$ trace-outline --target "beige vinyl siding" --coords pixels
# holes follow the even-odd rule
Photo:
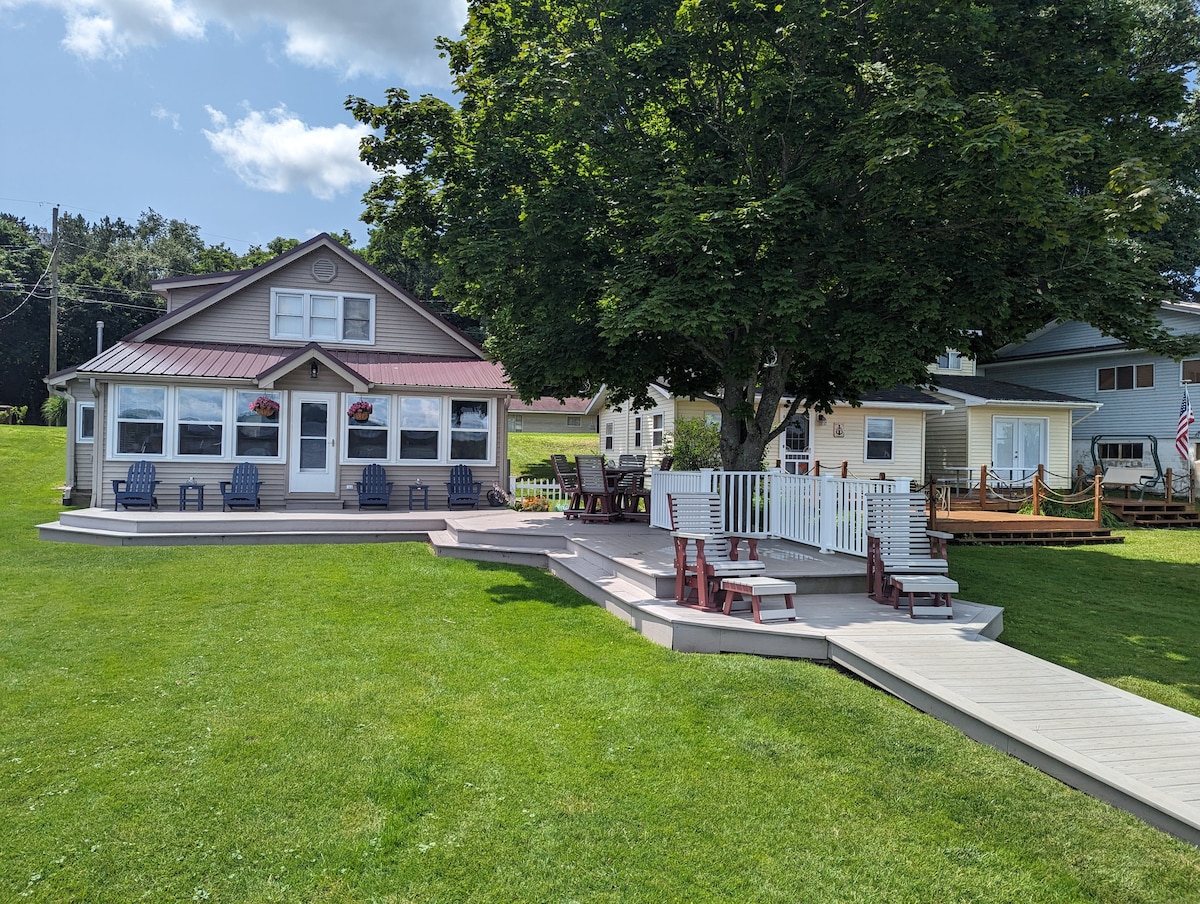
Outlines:
[[[173,289],[168,292],[167,311],[171,312],[196,299],[214,290],[217,285],[204,285],[202,286],[192,286]]]
[[[271,289],[280,289],[365,295],[375,296],[375,340],[373,345],[321,341],[328,348],[350,348],[392,351],[413,354],[462,356],[469,353],[468,348],[434,322],[429,321],[406,302],[385,290],[384,286],[344,261],[338,260],[338,274],[331,283],[320,282],[310,273],[314,258],[330,256],[320,247],[308,254],[161,334],[158,338],[182,341],[224,342],[243,344],[305,345],[307,340],[271,340],[270,335]]]
[[[1047,481],[1052,487],[1070,486],[1072,469],[1071,458],[1071,411],[1067,409],[1047,409],[1025,406],[1013,406],[989,405],[969,408],[968,445],[968,466],[976,470],[985,465],[993,468],[993,421],[995,417],[1041,418],[1047,421]]]
[[[932,474],[940,480],[953,480],[958,472],[951,469],[968,467],[967,440],[967,409],[963,401],[943,396],[938,397],[952,403],[955,407],[944,414],[932,414],[927,418],[925,427],[927,447],[925,469],[925,474]]]
[[[812,435],[813,460],[820,463],[822,474],[837,474],[844,460],[847,464],[849,476],[860,478],[875,478],[882,472],[889,478],[910,478],[918,481],[922,479],[924,456],[924,434],[925,412],[902,409],[857,407],[834,407],[832,414],[826,416],[826,424],[815,424]],[[893,461],[866,461],[866,420],[869,416],[893,419]],[[836,428],[840,424],[843,436],[835,436]]]
[[[646,454],[648,466],[657,464],[665,452],[665,442],[674,428],[675,418],[675,401],[667,399],[660,402],[651,408],[635,411],[626,406],[620,411],[608,407],[600,417],[599,434],[599,452],[613,459],[621,454]],[[653,419],[655,415],[662,415],[664,444],[657,447],[653,446]],[[642,442],[640,446],[634,446],[635,430],[635,420],[642,417]],[[611,450],[605,448],[605,440],[609,424],[613,429],[613,446]]]
[[[568,426],[567,421],[568,415],[525,411],[523,412],[509,411],[508,416],[511,425],[513,417],[521,417],[521,429],[517,431],[510,427],[513,432],[538,433],[596,433],[598,421],[597,415],[569,415],[580,419],[580,424]]]

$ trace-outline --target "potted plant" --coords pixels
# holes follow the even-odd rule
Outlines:
[[[373,405],[369,402],[362,399],[351,404],[347,411],[348,416],[359,422],[364,422],[368,420],[373,411]]]
[[[508,504],[509,500],[508,495],[502,490],[498,484],[493,484],[492,488],[488,490],[486,496],[489,503],[492,507],[502,507]]]
[[[267,419],[273,419],[278,415],[280,408],[280,404],[270,397],[264,395],[257,398],[251,403],[250,407],[251,411]]]

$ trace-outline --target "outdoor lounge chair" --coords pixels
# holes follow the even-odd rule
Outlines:
[[[566,518],[578,518],[583,512],[582,494],[580,488],[577,471],[569,463],[566,456],[561,454],[553,454],[551,458],[554,471],[561,491],[567,499],[567,508],[563,511]]]
[[[683,493],[668,495],[676,574],[676,600],[678,604],[709,611],[721,611],[717,597],[722,579],[764,575],[766,565],[758,559],[757,537],[731,535],[724,530],[723,498],[717,493]],[[738,558],[738,544],[743,538],[748,541],[748,559]]]
[[[116,479],[112,480],[114,496],[114,510],[119,510],[119,506],[124,505],[127,510],[131,507],[145,508],[151,510],[157,508],[158,502],[154,494],[155,488],[160,481],[156,479],[156,470],[154,465],[142,459],[129,466],[126,480]]]
[[[230,481],[220,481],[220,489],[223,499],[223,510],[238,508],[251,508],[258,510],[261,506],[259,492],[262,484],[256,464],[243,462],[235,466]]]
[[[897,606],[899,593],[890,580],[893,575],[946,575],[948,570],[947,545],[953,535],[927,529],[926,498],[919,493],[866,494],[865,501],[867,517],[867,573],[869,597],[878,602]]]
[[[366,507],[382,507],[386,510],[389,506],[394,483],[387,480],[386,470],[376,462],[363,467],[362,480],[354,484],[358,495],[358,506],[360,510]]]
[[[479,498],[482,488],[482,483],[474,481],[471,469],[465,465],[456,465],[451,468],[449,478],[446,484],[448,499],[448,507],[452,508],[456,505],[464,505],[474,508],[478,506]]]

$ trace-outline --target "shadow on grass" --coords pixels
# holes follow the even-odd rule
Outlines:
[[[502,605],[516,603],[543,603],[558,608],[579,608],[595,606],[591,601],[559,579],[542,570],[528,566],[515,566],[498,563],[474,562],[477,569],[483,574],[502,572],[508,578],[514,568],[520,568],[527,578],[528,583],[499,582],[487,585],[485,589],[495,603]]]

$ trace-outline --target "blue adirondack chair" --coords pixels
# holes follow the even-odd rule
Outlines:
[[[477,507],[482,489],[481,483],[474,481],[471,469],[464,465],[456,465],[450,469],[450,479],[446,484],[448,496],[448,507],[452,508],[456,505],[466,505],[473,508]]]
[[[223,499],[223,511],[235,508],[248,508],[261,509],[259,491],[262,485],[256,465],[249,462],[242,462],[235,466],[231,481],[220,481],[220,488]]]
[[[386,471],[381,465],[373,463],[364,467],[361,481],[354,483],[358,496],[360,510],[365,507],[379,507],[388,508],[394,484],[387,480]]]
[[[131,507],[151,509],[157,508],[158,502],[154,494],[155,488],[160,481],[155,478],[156,470],[154,465],[142,459],[129,467],[126,480],[116,479],[112,480],[114,496],[114,510],[119,510],[119,506],[124,505],[127,510]]]

